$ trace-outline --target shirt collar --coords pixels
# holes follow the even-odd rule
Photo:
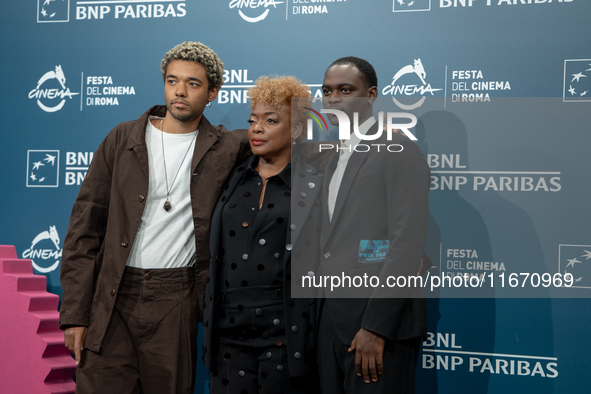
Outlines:
[[[278,179],[291,189],[291,160],[279,174],[273,176],[267,179],[271,180],[274,179]],[[253,155],[249,161],[246,166],[246,177],[259,176],[258,172],[256,171],[256,167],[259,161],[259,157],[254,155]]]

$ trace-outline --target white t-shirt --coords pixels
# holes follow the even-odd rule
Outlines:
[[[148,269],[176,268],[194,265],[196,249],[195,245],[193,217],[190,194],[191,166],[197,131],[185,134],[176,134],[164,133],[152,125],[150,120],[147,125],[145,138],[148,152],[149,172],[149,184],[142,218],[131,253],[127,262],[127,266]],[[171,209],[167,212],[163,207],[167,197],[167,184],[164,171],[163,148],[164,143],[164,151]]]

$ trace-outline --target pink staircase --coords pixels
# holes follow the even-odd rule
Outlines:
[[[34,275],[31,260],[18,259],[14,246],[0,246],[0,392],[13,394],[50,393],[74,393],[75,385],[73,381],[76,365],[68,350],[64,345],[63,333],[58,326],[58,310],[59,296],[46,292],[46,276]]]

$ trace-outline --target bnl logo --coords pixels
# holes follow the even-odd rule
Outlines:
[[[69,18],[70,0],[37,0],[37,22],[40,23],[63,22],[69,22]]]
[[[424,11],[430,11],[431,7],[431,0],[393,0],[393,12],[403,12]]]
[[[26,187],[59,187],[59,150],[27,150],[27,172]]]
[[[582,101],[586,102],[591,101],[591,59],[580,59],[578,60],[565,60],[564,67],[563,101],[566,102]]]
[[[575,245],[561,244],[559,247],[559,271],[563,276],[567,274],[572,274],[573,278],[573,283],[572,287],[587,288],[591,288],[591,245]]]

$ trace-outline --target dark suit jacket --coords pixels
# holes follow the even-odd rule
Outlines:
[[[290,229],[287,234],[284,262],[283,294],[289,370],[291,376],[301,376],[315,368],[315,329],[313,321],[316,311],[314,298],[291,298],[292,280],[301,280],[301,275],[318,266],[314,260],[319,254],[318,243],[309,241],[318,238],[320,207],[317,199],[321,191],[323,177],[312,167],[304,163],[296,155],[292,161],[291,209],[287,225]],[[209,275],[207,282],[204,330],[204,361],[207,368],[215,370],[218,357],[218,346],[219,340],[216,335],[215,325],[216,313],[221,301],[216,287],[218,283],[218,274],[221,267],[220,247],[222,210],[234,190],[240,183],[246,171],[247,161],[235,167],[230,175],[213,213],[211,233],[211,255]],[[305,262],[309,265],[299,264],[291,270],[292,253],[305,253],[305,256],[298,256],[297,261]]]
[[[402,153],[388,152],[383,145],[378,153],[375,147],[368,153],[353,152],[349,160],[338,193],[332,220],[329,222],[327,205],[329,184],[336,167],[338,158],[336,154],[328,165],[323,188],[321,250],[320,275],[378,276],[381,284],[375,288],[370,286],[351,289],[325,290],[326,302],[338,336],[344,344],[350,344],[360,327],[393,340],[402,340],[426,334],[426,305],[422,289],[380,287],[385,284],[388,276],[414,276],[418,274],[426,236],[430,171],[422,153],[416,144],[404,136],[394,134],[392,142],[383,139],[366,143],[399,144],[403,146]],[[378,262],[364,262],[358,258],[360,242],[365,241],[390,241],[387,255]],[[356,297],[346,299],[337,297]]]

